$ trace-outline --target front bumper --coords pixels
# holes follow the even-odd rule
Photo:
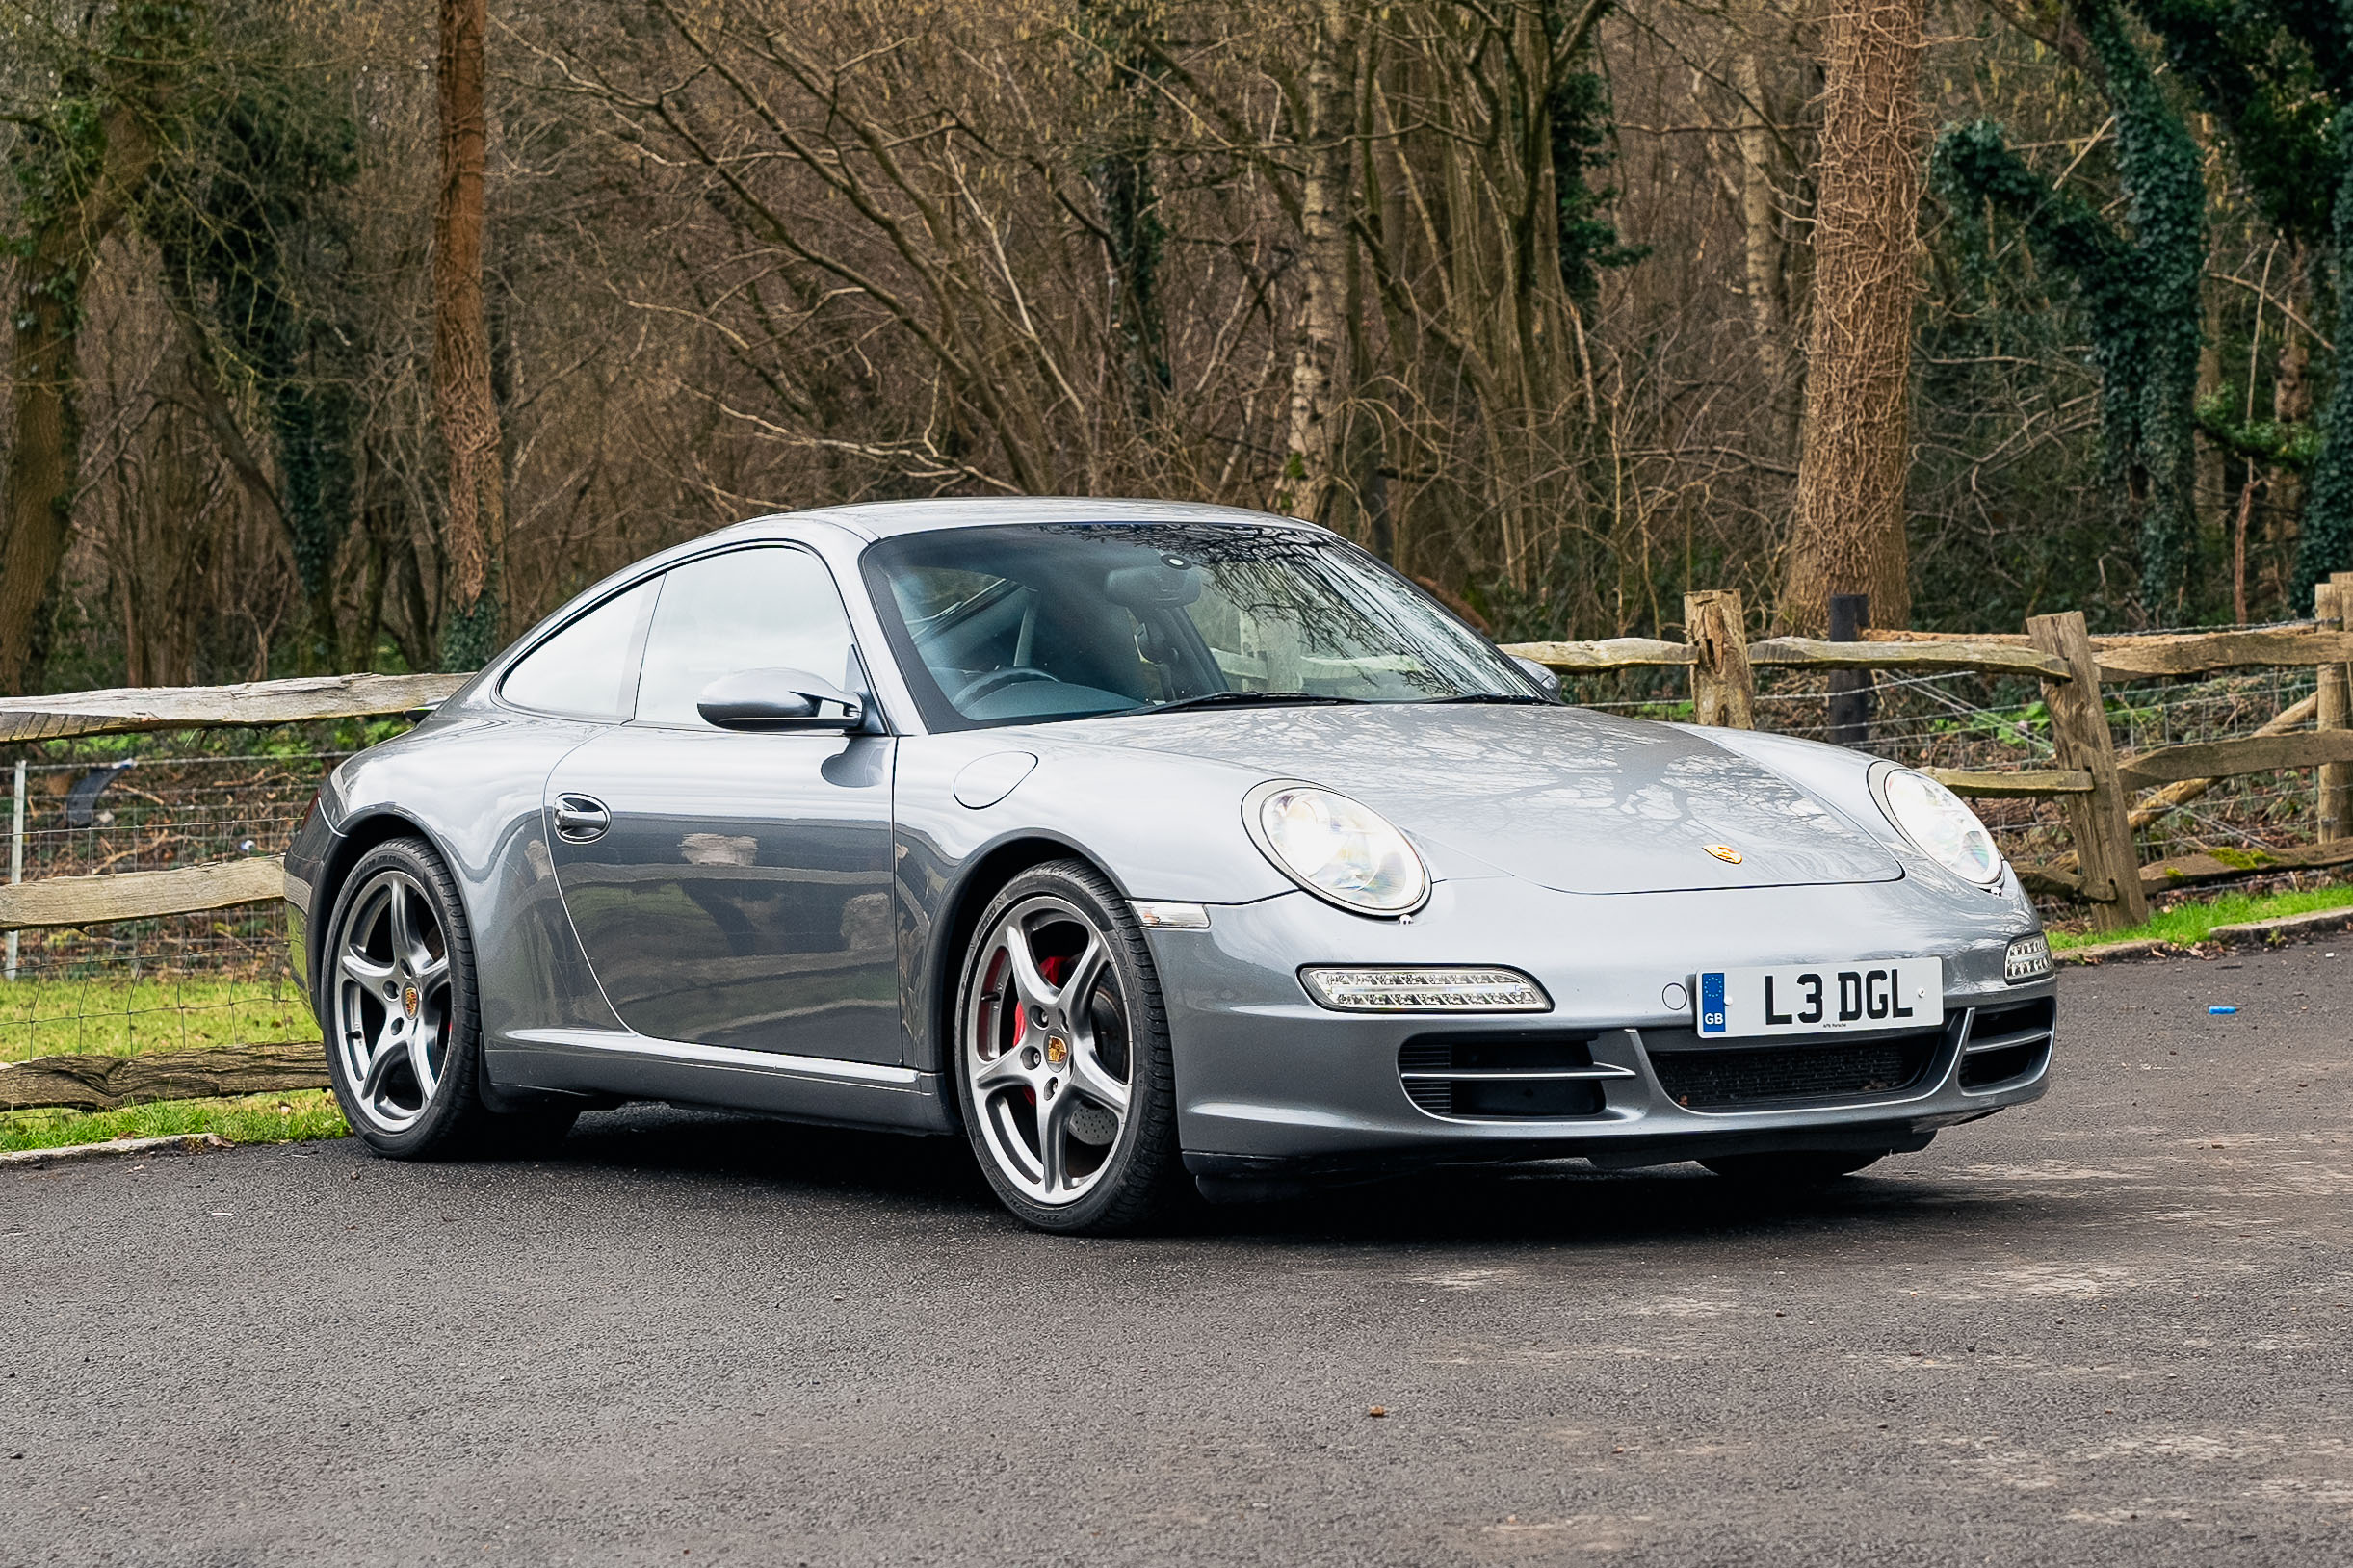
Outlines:
[[[2048,1084],[2052,1035],[2019,1041],[2013,1006],[2054,996],[2054,980],[2006,983],[2001,963],[2009,939],[2035,928],[2030,907],[2013,893],[1964,900],[1918,882],[1612,896],[1561,895],[1506,877],[1443,882],[1413,924],[1364,920],[1299,894],[1214,908],[1209,929],[1150,932],[1174,1050],[1181,1140],[1195,1175],[1232,1179],[1337,1174],[1423,1163],[1582,1156],[1606,1165],[1642,1165],[1731,1154],[1801,1149],[1906,1150],[1924,1146],[1937,1131],[2042,1095]],[[1928,955],[1944,958],[1947,988],[1942,1027],[1909,1035],[1848,1033],[1743,1042],[1697,1041],[1688,1009],[1669,1010],[1663,993],[1703,968]],[[1400,1051],[1441,1033],[1450,1040],[1577,1039],[1594,1070],[1578,1111],[1535,1116],[1443,1113],[1416,1101],[1400,1072]],[[1509,965],[1536,977],[1555,1002],[1549,1014],[1345,1014],[1316,1006],[1295,978],[1308,963]],[[1810,1093],[1679,1093],[1701,1051],[1834,1051],[1906,1041],[1906,1075],[1886,1085]],[[1971,1032],[1978,1013],[2000,1006],[2009,1055],[1993,1057]]]

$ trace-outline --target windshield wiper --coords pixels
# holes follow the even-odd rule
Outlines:
[[[1471,704],[1522,705],[1555,705],[1541,697],[1525,694],[1479,693],[1421,699],[1418,705]]]
[[[1240,691],[1227,691],[1204,694],[1157,705],[1147,711],[1158,713],[1215,707],[1296,706],[1303,705],[1359,705],[1362,699],[1341,696],[1303,693],[1259,693]]]

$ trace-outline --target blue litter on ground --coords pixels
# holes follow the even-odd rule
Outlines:
[[[2235,1006],[2210,1006],[2208,1009],[2209,1015],[2225,1015],[2235,1014],[2239,1009]]]

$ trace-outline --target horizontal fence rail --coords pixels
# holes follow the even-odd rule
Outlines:
[[[2274,627],[2222,632],[2089,637],[2103,681],[2118,682],[2142,677],[2191,676],[2257,666],[2311,666],[2353,663],[2353,635],[2314,621]],[[1873,644],[1907,646],[1964,644],[1979,646],[2028,647],[2026,634],[1937,633],[1871,629],[1863,632],[1858,640]]]
[[[205,912],[275,899],[283,896],[283,857],[264,855],[240,860],[166,870],[45,878],[32,883],[0,886],[0,930],[80,927],[96,923]]]
[[[2121,760],[2119,776],[2128,788],[2142,788],[2197,778],[2215,778],[2340,763],[2353,763],[2353,730],[2319,730],[2168,746]]]
[[[1902,671],[1952,670],[1990,673],[2027,673],[2060,681],[2069,678],[2068,665],[2055,657],[2031,649],[1977,640],[1910,644],[1875,644],[1859,641],[1834,642],[1785,636],[1754,643],[1747,650],[1751,666],[1852,670],[1880,669]]]
[[[221,1097],[326,1088],[329,1082],[323,1049],[317,1041],[241,1045],[196,1052],[154,1053],[135,1056],[87,1055],[53,1056],[0,1065],[0,1111],[38,1110],[109,1111],[161,1100]]]
[[[1931,768],[1924,771],[1960,796],[1981,797],[2039,797],[2090,793],[2093,787],[2092,775],[2087,771],[2026,769],[1984,771]]]
[[[0,698],[0,742],[23,742],[200,727],[247,727],[400,714],[437,706],[472,678],[470,674],[379,675],[360,674],[300,678],[217,687],[120,689],[32,697]]]

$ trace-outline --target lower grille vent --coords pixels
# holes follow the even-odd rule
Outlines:
[[[2055,998],[2046,997],[2011,1006],[1979,1009],[1973,1016],[1958,1077],[1964,1089],[1985,1089],[2035,1076],[2048,1064],[2055,1018]]]
[[[1854,1043],[1814,1041],[1787,1046],[1652,1051],[1651,1064],[1666,1093],[1681,1106],[1701,1110],[1747,1107],[1777,1102],[1896,1095],[1916,1087],[1936,1057],[1942,1031]]]
[[[1403,1088],[1416,1107],[1431,1114],[1464,1118],[1552,1119],[1596,1115],[1605,1110],[1604,1079],[1630,1076],[1624,1069],[1595,1065],[1590,1053],[1591,1036],[1529,1031],[1454,1035],[1437,1034],[1417,1036],[1399,1047],[1399,1069]]]

